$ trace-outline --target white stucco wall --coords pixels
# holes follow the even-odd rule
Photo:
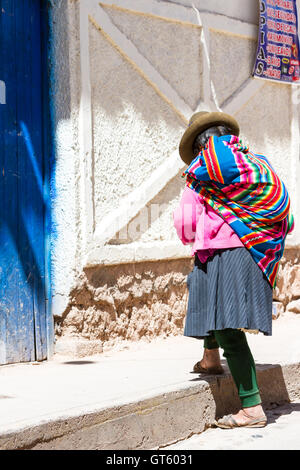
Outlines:
[[[200,11],[208,11],[214,13],[220,14],[243,21],[249,23],[258,24],[259,18],[259,6],[258,1],[254,0],[226,0],[228,1],[220,0],[171,0],[171,2],[181,5],[189,6],[194,5]]]
[[[255,56],[258,15],[258,2],[251,0],[194,0],[193,4],[200,12],[200,20],[189,0],[158,1],[154,0],[116,0],[101,6],[97,0],[52,0],[52,84],[56,154],[56,166],[53,178],[53,205],[54,231],[52,241],[52,260],[53,314],[59,317],[67,308],[70,291],[77,286],[85,266],[189,256],[189,247],[183,247],[177,239],[172,223],[172,211],[179,201],[184,182],[180,177],[183,166],[178,155],[178,143],[190,116],[196,109],[221,109],[235,115],[241,126],[242,136],[256,152],[266,154],[286,183],[291,195],[296,222],[295,234],[288,240],[292,246],[300,242],[297,180],[299,176],[299,121],[297,104],[292,104],[292,86],[250,79]],[[123,223],[114,230],[114,224],[123,217]],[[120,238],[119,228],[128,232]],[[151,215],[151,206],[160,208]],[[142,225],[146,214],[149,224]]]
[[[94,25],[90,25],[89,33],[91,56],[91,92],[93,133],[94,189],[94,195],[95,217],[97,221],[115,209],[119,207],[121,200],[133,190],[142,184],[160,164],[165,159],[178,147],[178,136],[182,129],[182,123],[180,119],[168,105],[164,103],[153,88],[148,85],[143,77],[119,53],[103,36]],[[111,196],[108,197],[108,188]]]
[[[78,189],[79,185],[79,154],[78,131],[79,93],[74,93],[74,89],[80,89],[80,76],[78,72],[80,67],[79,54],[80,45],[78,28],[79,14],[78,3],[63,1],[53,1],[49,19],[51,40],[50,46],[52,58],[49,69],[51,73],[51,84],[52,112],[55,154],[55,165],[52,169],[51,187],[52,207],[52,227],[51,250],[52,267],[51,272],[52,296],[52,309],[54,314],[63,312],[68,304],[69,293],[73,286],[80,271],[80,242],[81,222],[79,214]]]

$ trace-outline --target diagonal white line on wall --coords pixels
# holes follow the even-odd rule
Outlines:
[[[240,35],[244,34],[248,37],[252,38],[257,35],[257,27],[254,25],[248,25],[247,31],[245,31],[245,27],[243,23],[239,21],[236,22],[230,19],[219,16],[221,15],[202,14],[193,6],[194,10],[197,12],[198,20],[202,24],[203,46],[205,54],[204,65],[206,78],[204,83],[205,89],[205,94],[211,93],[212,100],[209,96],[205,102],[206,106],[213,110],[215,109],[230,114],[234,114],[240,110],[254,95],[257,92],[261,89],[264,84],[258,80],[250,77],[221,104],[219,104],[213,81],[211,77],[210,66],[209,35],[211,31],[220,31]],[[200,101],[198,110],[203,109],[203,105]]]
[[[257,80],[253,78],[248,78],[233,94],[222,103],[221,107],[223,112],[230,114],[234,114],[240,110],[266,83],[262,80]]]
[[[95,226],[93,199],[92,166],[92,140],[91,117],[91,95],[90,76],[88,27],[89,15],[91,11],[98,21],[100,9],[97,1],[93,2],[94,8],[91,9],[91,0],[86,1],[82,0],[80,7],[80,34],[81,56],[81,84],[80,117],[79,121],[80,135],[81,161],[81,174],[85,176],[81,180],[81,210],[84,221],[85,232],[83,238],[84,244],[87,252],[93,251],[95,246],[102,246],[111,238],[139,212],[184,166],[179,156],[177,151],[173,154],[153,173],[148,181],[143,186],[127,196],[123,201],[122,205],[107,218],[102,219],[101,223]],[[189,117],[192,112],[184,103],[185,109]],[[123,40],[122,34],[119,39]],[[105,18],[107,16],[104,11]]]
[[[210,13],[211,12],[203,11],[199,10],[201,15],[202,21],[209,25],[209,29],[213,31],[217,31],[250,39],[257,39],[258,31],[258,25],[249,23],[243,22],[237,19],[230,18],[223,15]]]
[[[99,4],[96,6],[94,2],[89,8],[89,16],[90,20],[106,37],[118,50],[137,70],[143,77],[183,120],[187,124],[188,121],[193,111],[153,66],[138,50],[132,42],[114,25],[109,16]]]
[[[103,218],[96,227],[94,235],[94,242],[102,244],[106,243],[119,231],[130,222],[131,219],[137,215],[139,211],[161,191],[171,179],[175,177],[184,166],[184,164],[180,158],[176,150],[172,155],[161,164],[151,175],[148,180],[144,182],[142,186],[138,188],[125,197],[119,207]]]
[[[256,80],[249,78],[246,83],[242,84],[240,88],[233,93],[223,104],[219,104],[212,77],[211,78],[210,60],[209,39],[210,31],[218,31],[234,33],[240,36],[242,32],[252,38],[257,35],[257,27],[253,25],[248,25],[246,32],[244,24],[238,21],[236,22],[231,19],[223,17],[219,15],[213,15],[206,13],[200,13],[194,5],[192,0],[190,0],[192,7],[196,13],[199,25],[202,25],[202,34],[201,38],[204,54],[203,66],[204,74],[204,103],[200,101],[198,107],[198,111],[205,109],[213,111],[216,110],[232,114],[236,113],[263,85]]]

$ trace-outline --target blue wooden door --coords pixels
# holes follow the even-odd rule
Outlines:
[[[43,141],[42,76],[41,6],[40,0],[0,0],[0,364],[46,359],[47,344],[46,339],[45,276],[44,221],[45,207],[43,194],[44,176]]]

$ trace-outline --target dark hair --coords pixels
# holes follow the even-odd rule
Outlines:
[[[228,127],[224,125],[220,125],[218,126],[214,126],[209,128],[202,132],[203,133],[198,134],[193,143],[193,153],[195,158],[199,153],[201,148],[204,148],[208,141],[211,136],[215,136],[219,137],[225,135],[230,135],[234,134],[233,130]]]

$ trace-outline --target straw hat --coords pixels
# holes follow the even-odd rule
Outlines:
[[[193,151],[193,143],[198,134],[199,134],[211,127],[221,125],[225,125],[231,129],[233,134],[239,136],[239,126],[236,120],[231,116],[225,113],[219,112],[208,112],[202,111],[194,114],[190,119],[188,127],[184,133],[180,142],[179,148],[179,152],[182,159],[188,166],[194,158]]]

